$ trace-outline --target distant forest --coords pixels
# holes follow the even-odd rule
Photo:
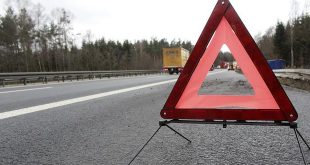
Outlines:
[[[43,6],[39,4],[31,6],[25,7],[18,9],[14,6],[8,7],[4,15],[0,16],[0,72],[40,72],[51,71],[106,70],[148,69],[160,69],[162,66],[162,48],[167,47],[183,47],[191,51],[194,45],[189,41],[174,40],[169,42],[165,39],[159,39],[153,38],[149,40],[141,40],[133,42],[126,40],[122,42],[109,40],[102,38],[95,41],[91,40],[91,33],[87,32],[83,37],[82,46],[78,47],[76,43],[76,34],[73,34],[73,28],[71,24],[72,20],[72,14],[65,9],[56,9],[49,15],[45,15]]]
[[[90,31],[85,34],[74,34],[72,24],[73,15],[68,10],[61,8],[53,10],[51,14],[45,14],[43,6],[39,4],[28,6],[19,5],[17,0],[14,6],[8,6],[4,14],[0,16],[0,72],[45,72],[49,71],[110,70],[145,69],[160,69],[162,66],[162,48],[167,47],[182,47],[192,52],[193,45],[190,41],[174,40],[169,42],[165,39],[160,39],[154,38],[135,41],[114,41],[103,38],[96,40],[92,40],[92,35]],[[275,26],[268,29],[265,34],[254,36],[259,47],[267,59],[285,59],[290,65],[291,61],[291,47],[292,45],[294,56],[294,67],[303,68],[310,68],[310,16],[307,14],[302,14],[290,22],[285,23],[279,22]],[[216,62],[218,63],[222,60],[226,60],[230,61],[234,59],[229,57],[229,53],[220,52]],[[77,37],[83,37],[82,44],[77,44]]]
[[[310,15],[305,13],[301,14],[303,15],[297,17],[290,22],[282,23],[284,22],[278,22],[275,27],[272,27],[267,30],[265,34],[261,35],[257,35],[255,38],[258,45],[261,50],[267,59],[284,59],[289,67],[291,64],[291,54],[293,54],[293,67],[300,68],[310,68]]]

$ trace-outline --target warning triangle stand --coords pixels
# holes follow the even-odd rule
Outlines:
[[[186,64],[170,94],[161,112],[161,117],[170,120],[159,121],[159,127],[147,142],[138,152],[134,157],[129,164],[131,164],[144,148],[160,129],[163,125],[179,135],[190,143],[191,141],[168,125],[172,123],[195,124],[221,124],[225,128],[229,125],[245,125],[268,126],[287,126],[293,129],[297,140],[304,164],[306,163],[302,149],[298,137],[304,142],[310,151],[310,147],[306,141],[297,129],[297,122],[298,115],[295,109],[255,42],[229,1],[230,0],[218,0],[216,5],[192,52]],[[244,75],[252,86],[255,94],[250,96],[214,95],[198,95],[200,87],[219,52],[224,43],[228,46],[237,62],[242,70]],[[228,107],[239,107],[237,108],[226,108]]]

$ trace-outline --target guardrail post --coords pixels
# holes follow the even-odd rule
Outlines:
[[[5,81],[6,80],[2,79],[2,86],[5,87]]]
[[[23,84],[26,85],[27,85],[26,78],[23,78]]]
[[[44,80],[45,84],[49,83],[48,82],[48,80],[46,76],[45,75]]]
[[[45,84],[45,80],[44,77],[39,77],[39,80],[41,80],[42,84]]]
[[[62,81],[65,82],[65,78],[66,77],[62,76]]]

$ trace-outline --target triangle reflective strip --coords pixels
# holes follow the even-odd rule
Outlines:
[[[229,24],[225,18],[222,19],[212,39],[195,70],[180,99],[175,108],[183,109],[181,108],[215,108],[234,107],[238,107],[248,109],[280,109],[273,97],[265,83],[245,50],[235,34],[233,32]],[[244,96],[202,95],[198,95],[198,92],[204,79],[217,56],[223,44],[227,45],[231,51],[233,55],[249,82],[252,86],[254,91],[254,95],[250,96]]]

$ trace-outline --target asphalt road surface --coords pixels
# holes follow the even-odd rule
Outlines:
[[[163,75],[151,75],[147,76],[125,77],[80,82],[30,85],[25,87],[18,87],[0,88],[0,164],[124,164],[128,164],[132,158],[158,127],[158,122],[161,118],[159,113],[173,86],[177,76]],[[229,126],[225,129],[220,125],[200,125],[172,124],[171,126],[193,141],[189,144],[167,128],[162,128],[132,164],[265,164],[303,164],[295,136],[292,129],[285,127],[239,126]],[[310,92],[284,86],[285,90],[299,113],[299,130],[310,143]],[[229,80],[233,77],[238,77],[238,73],[232,72],[215,70],[207,79],[210,83],[202,86],[215,85],[214,89],[229,93],[237,90],[231,80],[227,86],[224,82],[219,83],[219,77]],[[305,145],[302,145],[307,161],[310,162],[310,151],[306,149]],[[239,80],[233,82],[241,84]]]

